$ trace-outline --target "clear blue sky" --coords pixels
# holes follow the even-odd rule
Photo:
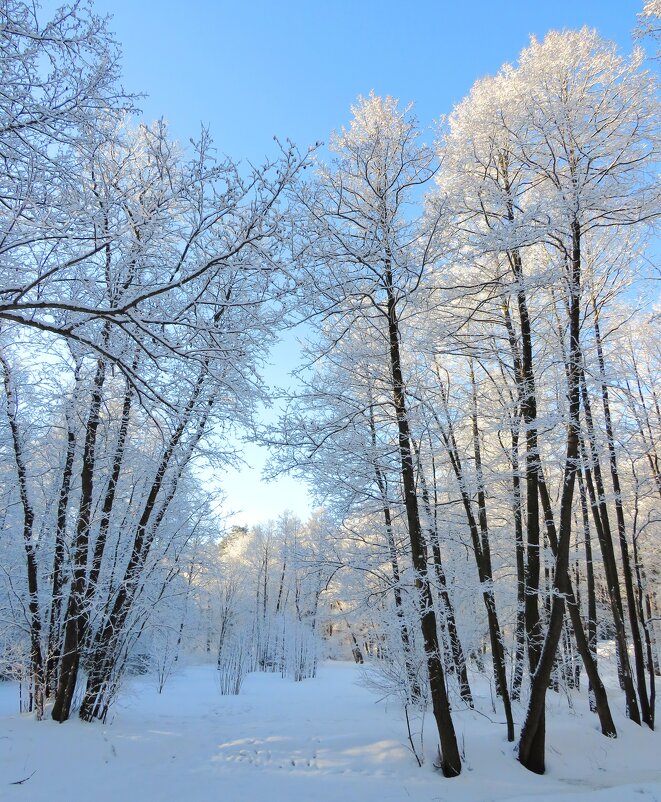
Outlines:
[[[549,29],[592,26],[627,50],[632,46],[630,34],[644,0],[474,0],[470,2],[415,0],[270,0],[248,1],[204,0],[96,0],[97,11],[113,15],[112,27],[123,46],[126,89],[149,93],[142,105],[148,119],[165,116],[177,137],[187,140],[202,122],[209,123],[220,149],[234,157],[258,159],[272,148],[271,136],[289,137],[302,147],[327,138],[329,132],[347,122],[351,105],[359,94],[389,94],[403,101],[415,101],[418,117],[424,126],[451,110],[478,77],[495,72],[503,62],[515,60],[532,33],[541,38]]]
[[[257,161],[274,152],[273,136],[292,139],[302,149],[319,140],[327,140],[330,131],[348,123],[351,103],[371,90],[416,103],[416,112],[423,128],[449,112],[479,77],[496,72],[503,63],[514,61],[533,33],[541,39],[549,29],[594,27],[626,51],[631,50],[631,33],[643,0],[474,0],[470,2],[418,0],[278,0],[253,2],[200,0],[96,0],[96,11],[113,15],[111,26],[123,48],[124,85],[128,91],[147,93],[141,105],[148,121],[161,116],[169,121],[173,135],[183,141],[196,134],[201,123],[209,125],[219,150],[237,159]],[[287,507],[304,517],[309,504],[299,482],[287,479],[267,487],[258,479],[265,452],[253,446],[245,452],[254,469],[240,473],[230,472],[222,482],[228,494],[227,510],[245,510],[232,519],[238,523],[252,523],[278,514]],[[274,356],[277,364],[267,378],[277,380],[296,363],[296,350],[291,343],[281,346]],[[56,4],[48,0],[45,11]]]

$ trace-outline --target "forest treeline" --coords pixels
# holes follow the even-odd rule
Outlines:
[[[475,704],[470,682],[477,672],[489,676],[521,764],[544,773],[546,694],[585,686],[604,737],[616,737],[612,695],[620,693],[629,719],[653,730],[659,659],[661,496],[657,226],[660,211],[658,86],[641,48],[626,57],[592,30],[553,32],[523,50],[517,62],[478,82],[427,142],[410,106],[373,94],[357,100],[349,125],[332,136],[326,153],[284,145],[276,158],[250,170],[218,156],[206,129],[186,150],[171,139],[164,123],[135,124],[135,99],[121,89],[118,46],[102,20],[83,5],[65,7],[45,23],[28,3],[6,0],[0,10],[0,220],[1,496],[0,671],[21,681],[25,710],[63,722],[75,712],[86,721],[105,719],[126,671],[154,670],[162,687],[182,653],[193,650],[217,660],[222,693],[238,693],[249,670],[279,671],[300,680],[314,675],[319,656],[332,651],[375,663],[383,687],[409,709],[430,707],[438,730],[441,771],[450,778],[463,768],[451,707]],[[288,515],[264,526],[223,532],[208,477],[237,462],[236,437],[247,432],[272,446],[271,472],[292,471],[307,480],[322,508],[305,524]],[[281,419],[268,427],[259,422],[259,406],[270,398],[259,372],[280,332],[303,322],[306,339],[297,380],[280,400]],[[606,689],[600,671],[604,643],[613,644],[619,689]],[[660,8],[646,4],[639,34],[655,34]]]

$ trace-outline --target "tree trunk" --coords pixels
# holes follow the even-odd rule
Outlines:
[[[388,498],[386,480],[376,459],[376,429],[374,419],[373,408],[370,398],[369,417],[372,446],[375,452],[373,463],[376,483],[380,493],[389,556],[393,579],[393,592],[395,604],[395,610],[398,621],[407,678],[408,682],[407,695],[412,702],[420,698],[421,692],[412,657],[411,640],[404,614],[401,591],[400,572],[391,513]]]
[[[511,430],[512,493],[515,536],[515,548],[517,579],[517,612],[515,632],[515,651],[511,693],[512,699],[519,700],[523,678],[526,634],[525,603],[526,596],[525,553],[523,534],[523,523],[518,441],[519,437],[518,427]]]
[[[538,489],[539,451],[537,427],[537,405],[533,358],[532,333],[525,286],[522,261],[519,250],[513,250],[507,254],[515,278],[521,342],[520,356],[512,326],[509,334],[511,347],[519,368],[517,375],[521,413],[524,419],[526,447],[525,460],[526,492],[526,568],[525,613],[528,653],[531,675],[535,670],[539,659],[542,640],[541,624],[538,603],[540,587],[540,537]]]
[[[587,605],[587,630],[589,650],[595,663],[597,662],[597,615],[594,570],[590,529],[588,504],[582,470],[579,465],[577,476],[579,487],[584,538],[586,577]],[[594,706],[594,699],[592,685],[590,681],[589,691],[591,710]]]
[[[85,432],[85,440],[81,473],[81,493],[72,560],[73,568],[73,578],[67,606],[63,645],[56,693],[52,713],[53,720],[64,722],[69,716],[77,681],[81,654],[81,648],[85,635],[86,624],[85,597],[88,552],[96,463],[96,443],[103,389],[106,376],[106,361],[101,358],[97,363]]]
[[[434,561],[435,571],[438,584],[439,592],[444,609],[453,662],[459,682],[460,695],[470,708],[474,708],[474,703],[468,677],[464,653],[458,631],[454,609],[447,587],[445,573],[443,569],[439,535],[432,512],[429,492],[420,460],[419,445],[413,440],[412,442],[417,459],[420,484],[421,485],[423,505],[429,522],[428,528]]]
[[[514,725],[506,676],[504,644],[495,601],[493,573],[490,546],[484,481],[482,467],[476,386],[473,366],[471,361],[470,370],[472,389],[472,424],[473,446],[477,484],[478,506],[481,541],[479,559],[482,563],[481,580],[484,590],[488,616],[494,672],[497,690],[502,699],[507,723],[507,733],[508,741],[514,741]]]
[[[635,669],[641,718],[653,730],[653,717],[646,688],[645,663],[638,611],[634,590],[632,569],[629,554],[620,483],[608,390],[606,382],[605,363],[601,338],[597,305],[593,297],[593,309],[595,314],[594,327],[600,376],[601,392],[609,456],[611,478],[615,500],[616,518],[629,616],[634,652]]]
[[[23,542],[25,551],[28,586],[28,616],[30,636],[30,655],[34,711],[38,720],[43,719],[44,707],[44,665],[41,641],[41,622],[38,587],[38,569],[36,555],[36,544],[33,537],[34,514],[28,491],[28,477],[22,441],[17,418],[18,403],[12,383],[10,366],[0,353],[0,360],[2,364],[6,399],[6,414],[10,428],[23,518]]]
[[[636,482],[636,489],[632,539],[635,570],[636,568],[637,591],[636,600],[637,608],[644,630],[650,688],[649,692],[650,714],[650,728],[654,730],[656,689],[655,672],[658,666],[655,666],[653,642],[648,621],[652,618],[649,599],[647,594],[648,615],[646,620],[643,604],[643,599],[645,598],[644,589],[643,573],[638,556],[637,541],[638,495],[637,477]]]
[[[51,606],[49,620],[47,660],[46,665],[46,692],[50,695],[55,692],[57,677],[57,667],[60,661],[61,629],[61,614],[64,579],[65,542],[66,534],[66,521],[76,444],[76,435],[71,422],[68,418],[67,435],[67,445],[57,509],[54,555],[52,574]]]
[[[579,364],[579,376],[583,409],[585,417],[589,451],[589,466],[585,463],[584,470],[588,492],[590,498],[594,521],[601,549],[615,630],[620,681],[625,694],[627,716],[636,723],[641,724],[640,715],[629,660],[627,640],[618,572],[614,552],[607,507],[605,501],[605,494],[597,452],[594,427],[583,369]],[[587,463],[587,456],[584,452],[583,457]],[[594,484],[592,477],[594,471]]]
[[[411,442],[405,396],[405,387],[401,365],[398,321],[391,269],[389,263],[386,268],[385,287],[387,294],[387,313],[393,400],[397,420],[402,482],[413,566],[416,573],[416,584],[418,588],[422,613],[421,628],[426,656],[433,711],[439,735],[441,751],[441,769],[446,777],[458,776],[461,772],[461,761],[446,690],[443,665],[440,653],[436,621],[431,590],[427,572],[427,555],[422,533],[415,483],[415,476],[411,448]]]
[[[508,740],[514,741],[514,727],[504,668],[504,652],[493,591],[493,580],[490,560],[485,560],[483,552],[484,541],[488,543],[488,533],[485,509],[480,508],[480,526],[484,526],[481,542],[480,531],[472,509],[472,500],[467,489],[460,456],[447,404],[447,398],[440,377],[438,375],[440,392],[445,408],[448,428],[446,432],[435,414],[435,418],[449,457],[452,468],[457,480],[468,525],[486,612],[492,655],[492,665],[497,694],[502,698],[506,717]]]
[[[610,710],[606,692],[598,672],[596,658],[596,647],[593,654],[584,630],[578,603],[571,584],[571,580],[567,571],[567,606],[577,647],[593,691],[595,708],[599,718],[602,734],[608,737],[616,737],[616,731]],[[546,529],[549,542],[553,555],[557,557],[558,551],[558,539],[550,499],[544,478],[543,471],[540,464],[539,485],[541,503],[545,518]]]
[[[529,703],[519,742],[519,759],[523,766],[536,773],[542,774],[545,770],[545,702],[547,689],[553,667],[564,620],[565,599],[570,587],[568,567],[571,536],[573,494],[578,460],[580,428],[579,414],[580,408],[579,373],[580,345],[580,325],[581,235],[579,223],[575,220],[572,224],[572,238],[568,280],[569,290],[569,359],[566,369],[567,375],[569,412],[567,430],[566,454],[560,506],[560,522],[556,555],[550,620],[537,668],[532,678]]]

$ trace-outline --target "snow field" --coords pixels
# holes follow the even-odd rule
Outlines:
[[[274,674],[249,674],[239,697],[220,696],[214,666],[192,666],[171,679],[160,696],[149,677],[128,681],[107,725],[86,724],[74,719],[62,725],[16,714],[16,685],[0,685],[0,800],[11,802],[209,802],[408,802],[503,802],[507,800],[618,802],[661,802],[661,740],[658,734],[633,725],[615,708],[619,739],[613,742],[602,737],[583,697],[576,698],[571,712],[563,695],[548,693],[547,774],[539,778],[520,767],[506,738],[499,711],[493,713],[489,683],[476,677],[473,682],[479,712],[455,708],[455,726],[465,754],[464,773],[449,781],[433,768],[436,741],[431,714],[425,724],[425,765],[419,769],[408,746],[404,716],[397,702],[380,699],[360,684],[361,668],[350,663],[325,662],[317,679],[297,683]],[[518,725],[524,716],[522,707],[514,707]],[[412,729],[420,728],[418,719],[412,718]],[[612,695],[614,707],[620,702],[616,693]]]

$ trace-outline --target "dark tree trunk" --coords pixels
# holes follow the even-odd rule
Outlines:
[[[525,425],[526,452],[525,458],[526,496],[526,550],[525,621],[530,673],[534,673],[539,659],[542,641],[542,633],[538,602],[540,586],[540,537],[538,483],[539,461],[539,451],[537,425],[537,405],[533,350],[532,329],[528,305],[522,257],[519,248],[507,250],[507,258],[514,278],[520,330],[520,348],[507,305],[504,306],[506,324],[516,377],[520,409]],[[497,157],[499,177],[506,202],[505,216],[510,225],[515,222],[516,203],[509,174],[509,155],[502,150]]]
[[[373,465],[375,474],[375,478],[381,500],[389,556],[393,579],[393,592],[395,604],[395,610],[398,621],[408,685],[407,692],[411,702],[421,697],[421,691],[412,658],[412,643],[405,617],[402,599],[399,563],[388,496],[386,480],[376,458],[376,429],[372,404],[370,398],[369,417],[372,447],[374,451]]]
[[[550,618],[539,662],[532,678],[529,704],[519,743],[519,760],[528,770],[541,774],[545,772],[545,705],[546,693],[553,668],[564,617],[565,603],[569,582],[568,574],[573,492],[578,458],[578,444],[580,431],[579,414],[580,407],[578,361],[580,354],[579,342],[580,330],[580,228],[575,221],[572,225],[572,246],[568,280],[569,290],[569,347],[567,371],[569,412],[565,463],[560,508],[560,524],[555,563],[553,595]]]
[[[649,681],[650,728],[654,730],[655,714],[655,703],[656,693],[655,672],[657,668],[655,664],[652,637],[650,630],[649,621],[652,617],[649,596],[647,594],[647,620],[642,600],[645,598],[644,590],[643,573],[638,556],[637,541],[638,495],[638,489],[636,488],[635,504],[633,526],[633,536],[632,541],[633,545],[634,563],[636,571],[637,589],[636,601],[638,613],[643,626],[645,641]]]
[[[431,502],[425,477],[421,465],[419,448],[415,441],[412,441],[418,464],[418,469],[424,507],[429,523],[428,528],[440,598],[444,608],[450,646],[454,667],[458,678],[460,694],[462,698],[470,708],[474,708],[474,703],[468,677],[466,663],[463,648],[459,637],[454,608],[448,591],[440,547],[440,540],[436,523],[431,507]]]
[[[520,407],[525,426],[526,451],[525,456],[526,500],[526,560],[525,619],[530,671],[534,674],[540,654],[542,635],[538,602],[540,587],[540,535],[538,485],[539,453],[537,426],[537,405],[533,358],[532,332],[526,294],[522,260],[518,249],[507,254],[515,279],[521,341],[520,353],[511,327],[510,342],[519,367],[517,378],[520,396]]]
[[[472,387],[472,425],[473,445],[477,488],[480,534],[480,552],[479,559],[482,564],[481,581],[485,590],[485,603],[487,607],[492,654],[497,690],[503,701],[506,720],[508,741],[514,741],[514,726],[506,675],[504,642],[498,618],[493,587],[494,582],[490,546],[484,481],[482,467],[480,437],[478,422],[477,392],[472,362],[470,368]]]
[[[54,556],[52,573],[51,606],[49,618],[47,659],[46,664],[46,691],[49,696],[55,694],[57,681],[57,670],[61,656],[62,622],[61,618],[64,590],[64,564],[66,553],[67,512],[69,502],[77,439],[71,414],[67,414],[67,444],[57,507]],[[80,377],[80,367],[77,363],[75,371],[75,387],[71,403],[75,403]]]
[[[629,616],[634,652],[634,658],[641,719],[653,730],[653,716],[646,687],[645,660],[643,653],[643,641],[640,629],[639,611],[634,591],[633,574],[629,553],[616,452],[608,390],[606,382],[605,363],[600,331],[598,309],[593,298],[593,309],[595,314],[594,327],[600,376],[601,392],[609,456],[611,478],[615,500],[616,518]]]
[[[433,712],[438,729],[441,751],[441,769],[446,777],[458,776],[461,772],[461,761],[445,685],[444,671],[440,651],[432,594],[427,572],[427,555],[421,527],[417,496],[404,382],[401,364],[398,320],[391,268],[388,263],[385,275],[385,288],[387,295],[387,315],[393,400],[398,429],[399,450],[404,498],[413,565],[415,571],[422,613],[421,628],[426,657]]]
[[[472,501],[467,488],[459,452],[447,403],[447,398],[439,375],[439,388],[445,408],[447,423],[447,432],[435,414],[435,419],[445,445],[452,468],[457,480],[470,534],[486,612],[492,652],[492,664],[497,694],[502,698],[506,717],[508,740],[514,741],[514,727],[504,667],[504,652],[493,592],[493,582],[490,559],[486,561],[482,550],[486,536],[488,544],[488,528],[481,533],[473,512]],[[486,511],[480,509],[480,525],[487,527]]]
[[[23,542],[25,551],[28,586],[28,617],[30,637],[30,657],[32,678],[32,700],[37,719],[43,718],[44,706],[44,664],[41,641],[42,631],[38,587],[38,570],[36,554],[37,546],[33,537],[34,513],[28,492],[28,476],[23,447],[17,416],[18,403],[12,382],[10,366],[0,354],[2,364],[6,402],[6,412],[11,434],[14,459],[23,518]]]
[[[57,688],[52,713],[53,720],[61,722],[68,720],[77,681],[81,654],[80,650],[85,636],[86,621],[85,598],[86,577],[96,462],[96,444],[103,388],[106,376],[106,363],[104,359],[98,359],[85,431],[85,439],[81,475],[81,493],[72,559],[73,569],[72,583],[67,606],[62,652],[60,662]]]
[[[520,350],[508,302],[504,301],[502,305],[503,318],[508,337],[517,389],[517,408],[510,420],[510,433],[511,437],[510,460],[512,471],[512,508],[515,532],[515,547],[517,578],[517,615],[515,633],[515,651],[511,693],[512,699],[519,700],[523,681],[526,635],[526,609],[527,600],[526,555],[523,530],[523,502],[521,488],[519,438],[520,434],[521,410],[526,395],[525,380]],[[522,277],[522,270],[519,257],[517,261],[519,292],[523,292]],[[527,308],[524,297],[519,302],[519,309],[523,301],[524,311],[524,319],[528,320]],[[530,614],[534,621],[534,612]]]
[[[567,394],[569,408],[565,464],[560,506],[559,530],[555,552],[554,591],[549,624],[537,669],[532,679],[529,704],[519,743],[519,759],[523,766],[536,773],[545,773],[545,702],[547,689],[553,667],[564,620],[565,598],[571,599],[569,606],[578,610],[574,599],[569,576],[569,554],[571,538],[572,508],[575,481],[579,458],[580,418],[580,358],[581,230],[577,220],[572,225],[571,253],[568,266],[569,326],[569,340],[568,361],[566,368],[568,389]],[[578,622],[582,631],[579,614]]]
[[[117,437],[110,475],[104,497],[98,535],[94,547],[92,562],[86,588],[86,596],[87,604],[91,603],[99,576],[117,488],[122,467],[132,407],[133,393],[131,383],[127,380],[126,384],[119,429]],[[132,367],[134,371],[137,366],[135,360]]]
[[[605,493],[597,451],[592,413],[583,370],[579,365],[581,393],[586,424],[589,452],[589,464],[585,453],[583,456],[585,464],[584,469],[587,487],[592,509],[594,522],[601,550],[615,631],[620,683],[625,693],[627,716],[640,725],[641,721],[630,665],[618,571],[614,552],[608,512],[605,501]]]
[[[592,551],[588,504],[582,469],[579,465],[577,476],[579,487],[584,538],[586,577],[587,607],[587,627],[588,645],[593,659],[596,665],[597,659],[597,615],[593,557]],[[594,699],[591,681],[589,688],[591,709],[594,709]]]
[[[76,436],[69,421],[67,435],[67,447],[58,502],[52,577],[51,606],[49,620],[47,660],[46,665],[46,690],[49,695],[55,691],[57,675],[57,668],[60,658],[61,622],[62,595],[63,593],[66,526],[66,520],[76,443]]]
[[[602,734],[608,737],[616,737],[616,731],[610,710],[606,692],[598,672],[596,658],[596,643],[594,655],[591,649],[582,622],[579,606],[571,584],[571,580],[567,571],[567,606],[578,651],[584,666],[593,691],[595,709],[599,717]],[[544,514],[547,535],[552,552],[555,557],[558,553],[558,539],[550,499],[544,478],[543,471],[540,464],[540,498]]]
[[[518,441],[519,437],[518,427],[511,430],[511,448],[513,512],[515,532],[515,548],[517,579],[517,612],[515,634],[515,644],[514,667],[512,681],[512,698],[518,700],[520,696],[524,670],[525,642],[526,637],[525,618],[526,579],[525,574],[525,550],[523,536],[523,523]]]

